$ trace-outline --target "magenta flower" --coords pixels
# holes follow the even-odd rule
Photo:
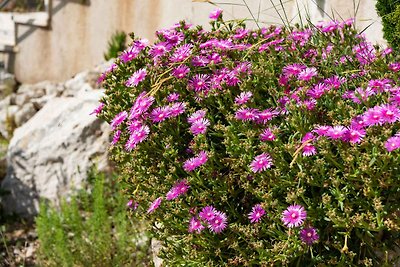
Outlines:
[[[115,116],[110,124],[112,128],[113,129],[114,129],[120,125],[128,116],[128,113],[125,111],[123,111],[119,113]]]
[[[209,18],[212,20],[216,20],[221,17],[221,15],[223,11],[222,9],[218,8],[214,10],[209,14]]]
[[[257,109],[247,108],[240,108],[240,109],[236,111],[235,116],[236,119],[246,121],[253,121],[257,119],[259,111]]]
[[[133,201],[135,200],[131,199],[127,202],[126,207],[133,210],[136,210],[139,204],[137,203],[139,202],[135,202]]]
[[[390,137],[385,143],[385,148],[386,148],[388,152],[390,152],[399,148],[400,148],[400,135],[395,135],[397,136]]]
[[[152,57],[156,59],[162,56],[169,51],[170,51],[173,46],[171,44],[164,42],[160,42],[160,43],[153,45],[149,52],[149,53]]]
[[[400,63],[398,62],[393,63],[389,64],[389,69],[393,71],[393,72],[397,72],[400,71]]]
[[[384,123],[381,112],[379,106],[375,106],[375,107],[369,109],[365,112],[363,116],[365,123],[365,125],[369,126],[380,125]]]
[[[205,74],[197,74],[191,79],[190,79],[188,84],[189,88],[197,92],[200,91],[204,91],[208,89],[209,89],[210,85],[209,79],[209,75]]]
[[[299,75],[306,67],[305,65],[301,64],[293,63],[295,64],[292,64],[288,65],[283,68],[282,72],[286,77],[295,76]]]
[[[149,127],[145,125],[146,126],[142,126],[138,129],[132,132],[130,136],[130,140],[132,137],[133,142],[137,144],[143,142],[147,137],[150,131]]]
[[[217,211],[213,206],[206,206],[200,211],[199,216],[201,219],[208,222],[212,220],[214,217]]]
[[[114,145],[119,141],[121,133],[121,130],[117,130],[114,134],[113,139],[111,143],[113,145]]]
[[[147,74],[147,72],[145,68],[143,69],[141,69],[132,74],[132,76],[126,81],[125,85],[129,87],[133,87],[138,85],[139,83],[140,82],[144,80]]]
[[[269,154],[265,153],[263,153],[259,155],[255,157],[255,158],[250,165],[251,170],[255,173],[259,172],[264,171],[272,166],[272,159]]]
[[[172,56],[170,58],[171,62],[181,62],[183,61],[191,55],[193,45],[191,44],[184,44],[176,49]]]
[[[168,106],[162,106],[164,107],[159,107],[154,109],[150,114],[150,117],[153,122],[161,122],[165,120],[170,117],[170,107]]]
[[[365,135],[366,135],[366,131],[365,130],[361,128],[359,129],[355,129],[350,127],[345,134],[344,139],[345,140],[349,142],[354,144],[355,143],[360,143]]]
[[[319,236],[315,228],[311,227],[304,227],[300,232],[300,237],[301,241],[310,246],[314,243],[319,239]]]
[[[318,75],[317,69],[313,67],[311,68],[307,68],[301,71],[297,76],[297,77],[299,80],[308,81],[312,79],[313,77]]]
[[[279,115],[279,111],[269,108],[262,111],[257,112],[257,122],[260,123],[265,124],[269,121],[273,119],[275,117]]]
[[[265,129],[260,135],[260,140],[263,141],[273,141],[277,138],[276,137],[273,133],[271,129]]]
[[[400,109],[392,105],[383,105],[381,106],[380,106],[379,110],[381,117],[382,120],[386,123],[393,123],[400,120]]]
[[[176,183],[175,184],[166,195],[166,199],[168,200],[172,200],[184,194],[188,191],[189,187],[188,183],[186,180],[182,180]]]
[[[181,79],[185,77],[186,77],[190,70],[186,65],[183,65],[179,66],[174,69],[173,68],[172,75],[175,77],[179,79]]]
[[[202,110],[199,110],[195,112],[188,118],[188,122],[192,124],[192,123],[196,122],[196,121],[204,118],[206,114],[206,111]]]
[[[197,156],[186,160],[183,166],[184,170],[188,172],[192,171],[200,166],[205,164],[207,162],[208,158],[207,154],[205,151],[201,151]]]
[[[131,61],[137,57],[141,50],[138,48],[134,46],[131,47],[127,49],[128,50],[123,51],[119,57],[123,63],[127,63],[127,62]]]
[[[170,117],[175,117],[185,112],[186,106],[186,104],[181,102],[177,102],[177,103],[172,104],[169,109],[169,113]]]
[[[328,132],[332,127],[330,126],[322,125],[324,126],[319,126],[314,129],[313,132],[315,132],[317,135],[322,136],[326,136]]]
[[[227,226],[227,218],[225,213],[218,211],[216,211],[213,218],[207,222],[209,223],[208,227],[212,232],[217,233],[221,233]]]
[[[180,95],[178,94],[180,93],[174,93],[176,92],[169,94],[167,97],[167,101],[170,102],[174,102],[178,100],[179,100]]]
[[[314,155],[317,153],[316,147],[311,144],[307,143],[309,144],[307,144],[303,147],[302,154],[304,156],[308,156],[306,157]]]
[[[152,202],[150,206],[147,211],[148,215],[149,214],[155,211],[160,205],[162,201],[162,197],[160,197],[158,198]]]
[[[139,130],[143,125],[143,121],[139,120],[134,120],[129,123],[128,129],[131,134],[135,131]]]
[[[197,120],[191,125],[190,130],[193,135],[204,134],[205,134],[206,131],[208,126],[210,125],[210,123],[208,119],[202,118]]]
[[[206,228],[204,227],[199,219],[195,217],[192,217],[189,222],[189,225],[188,232],[191,233],[195,232],[199,233]]]
[[[150,131],[149,127],[147,126],[141,126],[140,128],[132,132],[128,140],[125,145],[125,149],[128,151],[132,151],[137,145],[138,144],[144,141],[147,137]]]
[[[138,96],[130,111],[129,118],[130,119],[132,120],[137,119],[144,113],[148,110],[154,101],[154,97],[152,96],[146,96],[147,92],[144,91]]]
[[[256,223],[260,221],[262,216],[266,215],[265,214],[265,211],[261,206],[260,204],[256,204],[252,209],[252,210],[248,215],[249,220],[250,218],[251,223]]]
[[[247,91],[248,92],[243,92],[238,96],[235,98],[235,103],[238,105],[242,105],[248,102],[252,96],[253,94],[251,92]]]
[[[96,116],[101,113],[101,112],[105,105],[104,103],[100,103],[99,106],[98,106],[90,113],[88,114],[90,115],[95,114]]]
[[[338,125],[337,126],[331,127],[330,127],[325,135],[326,136],[331,139],[335,140],[344,138],[345,134],[346,134],[347,130],[344,126]]]
[[[285,226],[289,227],[290,228],[297,227],[303,224],[307,216],[307,212],[305,211],[303,206],[299,205],[291,205],[282,213],[282,217],[281,219]]]

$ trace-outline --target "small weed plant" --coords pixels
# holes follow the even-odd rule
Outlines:
[[[144,234],[143,227],[138,223],[129,220],[125,197],[121,194],[117,185],[112,183],[102,174],[90,175],[95,180],[91,193],[84,191],[73,197],[68,202],[64,200],[59,210],[49,207],[43,202],[40,208],[40,213],[36,220],[37,229],[40,246],[38,256],[40,266],[144,266],[148,266],[148,237]]]

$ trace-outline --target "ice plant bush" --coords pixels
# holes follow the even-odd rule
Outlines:
[[[129,61],[121,57],[100,78],[107,93],[93,113],[111,123],[114,133],[110,148],[113,159],[120,167],[129,197],[136,202],[135,216],[144,217],[151,222],[152,233],[164,244],[161,255],[168,265],[213,266],[268,266],[295,265],[299,266],[332,265],[350,266],[373,265],[388,262],[391,258],[388,253],[398,241],[399,222],[400,142],[400,60],[387,51],[374,46],[352,28],[352,19],[341,22],[335,21],[312,26],[284,28],[277,25],[250,31],[242,22],[223,22],[221,10],[211,13],[212,30],[206,31],[200,26],[195,27],[183,22],[157,32],[157,41],[151,45],[135,37],[128,51],[137,51]]]

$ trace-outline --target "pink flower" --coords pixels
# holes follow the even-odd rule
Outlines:
[[[171,62],[181,62],[183,61],[191,55],[193,45],[191,44],[184,44],[176,49],[174,53],[170,58]]]
[[[306,67],[305,65],[301,64],[293,63],[295,64],[291,64],[284,67],[282,71],[283,74],[288,77],[292,76],[296,76],[302,72]]]
[[[206,114],[206,111],[202,110],[199,110],[195,112],[188,118],[188,122],[191,123],[192,123],[196,122],[196,121],[204,118]]]
[[[255,173],[259,172],[264,171],[272,166],[272,159],[269,154],[265,153],[263,153],[259,155],[255,157],[255,158],[250,165],[251,170]]]
[[[150,206],[147,211],[148,215],[149,214],[155,211],[160,205],[162,201],[162,197],[160,197],[158,198],[152,202]]]
[[[354,144],[355,143],[360,143],[365,135],[366,135],[366,131],[365,130],[361,128],[359,129],[355,129],[350,127],[346,132],[344,137],[344,141],[345,140],[349,142]]]
[[[238,96],[235,98],[235,103],[238,105],[242,105],[249,101],[252,96],[252,93],[248,91],[247,92],[243,92]]]
[[[178,100],[179,100],[180,95],[178,94],[180,93],[172,93],[167,96],[167,101],[170,102],[174,102]]]
[[[375,107],[369,109],[365,112],[363,116],[365,123],[365,125],[370,126],[379,125],[383,124],[384,120],[383,122],[382,114],[381,114],[379,106],[375,106]]]
[[[190,130],[191,131],[193,135],[204,134],[206,132],[207,128],[210,124],[209,120],[207,119],[202,118],[202,119],[197,120],[191,125]]]
[[[200,211],[199,216],[201,219],[207,222],[211,221],[214,217],[217,211],[213,206],[206,206]]]
[[[125,111],[121,111],[123,112],[118,113],[114,118],[110,124],[112,128],[113,129],[114,129],[120,125],[128,116],[128,113]]]
[[[221,17],[221,15],[223,11],[222,9],[218,8],[214,10],[209,14],[209,18],[212,20],[216,20]]]
[[[249,220],[250,218],[251,223],[256,223],[260,221],[262,216],[266,215],[265,214],[265,210],[260,206],[262,205],[258,204],[253,207],[251,212],[248,215]]]
[[[191,233],[195,232],[199,233],[206,228],[204,227],[199,219],[195,217],[192,217],[189,222],[189,225],[188,232]]]
[[[313,132],[315,132],[317,135],[322,136],[326,136],[326,135],[331,128],[332,127],[328,126],[322,125],[324,126],[316,126],[318,127],[314,129]]]
[[[271,130],[272,129],[265,129],[260,135],[260,140],[263,141],[273,141],[277,138],[276,137]]]
[[[289,227],[290,228],[297,227],[303,224],[307,216],[307,213],[301,205],[291,205],[282,213],[282,217],[281,219],[285,226]]]
[[[400,71],[400,63],[398,62],[393,63],[389,64],[389,69],[393,71],[393,72],[397,72]]]
[[[326,134],[327,137],[334,140],[341,139],[343,138],[347,130],[344,126],[338,125],[337,126],[331,127],[329,129]]]
[[[147,126],[141,126],[140,128],[132,132],[126,144],[125,145],[125,149],[128,151],[132,151],[137,145],[138,144],[144,141],[147,137],[150,131],[149,127]]]
[[[312,79],[313,77],[318,75],[317,69],[313,67],[311,68],[307,68],[301,71],[297,76],[297,77],[299,80],[308,81]]]
[[[172,200],[184,194],[188,191],[189,187],[188,183],[186,180],[182,180],[178,182],[177,182],[166,195],[166,199],[168,200]]]
[[[170,117],[175,117],[185,112],[186,106],[186,104],[181,102],[179,102],[172,104],[172,105],[169,109],[169,113]]]
[[[172,75],[175,77],[179,79],[181,79],[185,77],[186,77],[190,70],[186,65],[183,65],[179,66],[174,69],[173,68]]]
[[[138,85],[139,83],[140,82],[144,80],[147,74],[147,72],[145,68],[137,71],[126,81],[125,85],[129,87],[133,87]]]
[[[123,51],[119,57],[123,63],[125,63],[131,61],[137,57],[141,50],[137,47],[133,46],[131,48],[130,46],[127,50]]]
[[[209,75],[205,74],[197,74],[191,79],[190,79],[188,84],[189,88],[197,92],[200,91],[204,91],[208,89],[209,89],[210,85],[209,79]]]
[[[197,156],[186,160],[183,166],[184,170],[188,172],[192,171],[200,166],[205,164],[207,162],[208,158],[207,154],[205,151],[201,151]]]
[[[304,156],[308,156],[306,157],[314,155],[317,153],[316,147],[312,145],[308,143],[309,144],[306,144],[303,148],[303,149],[302,155]]]
[[[119,141],[121,133],[121,130],[117,130],[114,135],[111,144],[114,145]]]
[[[171,50],[173,46],[170,44],[166,42],[160,42],[160,43],[153,45],[154,46],[150,49],[149,54],[155,59],[156,59],[162,56],[166,53]]]
[[[130,119],[132,120],[137,119],[144,113],[148,110],[154,101],[154,97],[152,96],[146,96],[147,92],[143,91],[137,98],[130,111],[129,118]]]
[[[143,122],[140,120],[134,120],[129,123],[128,129],[131,134],[135,131],[139,130],[143,125]]]
[[[300,232],[300,239],[306,244],[310,246],[314,243],[319,239],[319,236],[315,228],[311,227],[304,227]]]
[[[208,227],[212,232],[217,233],[221,233],[227,226],[227,218],[225,213],[218,211],[216,211],[213,218],[207,222],[209,223]]]
[[[262,124],[266,124],[267,122],[271,120],[275,117],[279,115],[279,111],[269,108],[262,111],[258,111],[257,114],[257,122]]]
[[[101,112],[105,105],[104,103],[100,103],[98,107],[97,107],[90,113],[88,114],[90,115],[95,114],[96,116],[101,113]]]
[[[379,111],[381,115],[382,120],[386,123],[393,123],[400,120],[400,109],[392,105],[382,105],[381,107],[380,105]]]
[[[260,112],[256,109],[248,108],[240,108],[237,112],[236,110],[235,117],[236,119],[246,121],[253,121],[257,119],[258,117],[258,112]]]
[[[385,148],[386,148],[388,152],[390,152],[399,148],[400,148],[400,135],[391,137],[385,142]]]
[[[150,114],[150,117],[153,122],[161,122],[165,120],[170,117],[170,107],[168,106],[162,106],[164,107],[159,107],[154,109]]]

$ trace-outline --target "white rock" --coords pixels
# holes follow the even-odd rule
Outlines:
[[[37,111],[33,103],[29,102],[30,103],[27,103],[14,114],[14,121],[17,127],[21,126],[31,118],[34,116]]]
[[[27,217],[37,213],[39,198],[45,198],[57,203],[61,196],[67,196],[73,188],[79,188],[82,182],[86,179],[89,170],[95,163],[100,170],[109,167],[106,150],[109,145],[109,126],[95,117],[88,114],[97,106],[102,93],[101,91],[93,91],[75,98],[55,98],[51,100],[26,123],[15,131],[7,152],[8,169],[6,177],[2,184],[3,188],[12,192],[4,200],[4,207],[7,212],[14,212]]]

